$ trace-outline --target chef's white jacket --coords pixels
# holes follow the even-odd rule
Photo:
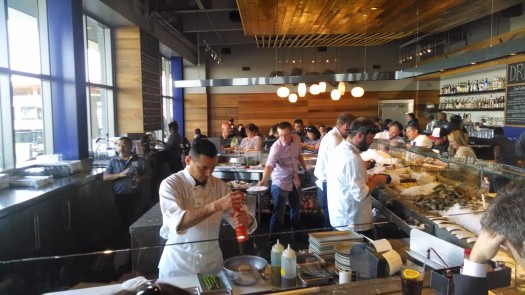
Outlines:
[[[177,230],[185,212],[203,206],[228,194],[228,186],[221,180],[211,175],[204,186],[196,185],[187,168],[162,180],[159,191],[161,212],[163,217],[163,224],[160,230],[160,236],[167,240],[159,264],[159,278],[207,272],[222,269],[223,257],[218,241],[221,222],[223,217],[232,224],[230,217],[232,210],[217,212],[193,227],[183,231]],[[257,228],[257,222],[250,212],[254,221],[248,230],[250,234]],[[248,212],[246,205],[244,209]]]
[[[332,151],[344,140],[338,129],[335,127],[327,133],[321,140],[316,162],[314,173],[317,179],[316,182],[316,186],[322,189],[323,187],[322,183],[327,177],[328,162],[333,156]]]
[[[328,191],[328,206],[331,225],[339,230],[346,230],[351,229],[355,231],[364,231],[372,229],[372,203],[367,184],[368,177],[364,163],[357,148],[345,140],[338,145],[330,159],[327,171],[327,185],[330,189]]]

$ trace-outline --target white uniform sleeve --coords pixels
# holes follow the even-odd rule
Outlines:
[[[366,198],[369,193],[369,189],[367,185],[367,176],[365,168],[363,163],[357,163],[363,160],[359,157],[354,157],[352,163],[349,167],[350,175],[353,176],[353,181],[351,176],[349,180],[350,184],[350,190],[351,194],[355,200],[359,202]]]
[[[470,261],[468,259],[464,259],[464,262],[462,274],[465,275],[475,277],[486,277],[486,272],[487,266],[486,264],[482,264]]]
[[[182,209],[186,207],[183,196],[183,186],[177,185],[176,178],[170,177],[161,182],[159,190],[159,201],[163,219],[163,226],[161,227],[160,236],[167,240],[169,232],[181,235],[186,233],[186,231],[178,231],[178,228],[183,217],[187,210]]]

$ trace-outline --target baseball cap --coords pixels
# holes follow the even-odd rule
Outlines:
[[[448,135],[448,131],[444,128],[436,127],[438,128],[434,128],[431,135],[428,137],[431,139],[438,139]]]

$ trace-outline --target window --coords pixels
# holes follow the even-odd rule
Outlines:
[[[39,19],[38,0],[21,1],[17,0],[8,0],[8,25],[9,47],[9,60],[11,69],[13,70],[37,74],[41,74],[41,66]]]
[[[171,64],[170,60],[166,58],[162,57],[162,85],[163,107],[163,128],[164,136],[169,136],[169,132],[168,125],[172,120],[173,116],[173,100],[172,89]]]
[[[91,144],[90,149],[92,151],[96,150],[95,144],[99,139],[114,136],[115,129],[114,122],[114,96],[113,81],[111,39],[111,33],[110,29],[93,19],[85,16],[85,31],[86,57],[88,105],[88,109],[89,115],[88,119],[89,129],[89,135]]]
[[[53,152],[52,118],[49,67],[49,55],[47,27],[46,4],[45,0],[27,0],[23,1],[11,0],[0,0],[0,73],[0,120],[0,170],[23,166],[28,160],[32,160],[39,155]]]
[[[13,110],[15,137],[16,164],[35,159],[39,155],[43,155],[45,150],[44,145],[44,128],[43,111],[44,107],[42,93],[42,81],[39,79],[13,75],[11,80],[13,91]]]

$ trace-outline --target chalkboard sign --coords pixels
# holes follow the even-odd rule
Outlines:
[[[506,102],[505,121],[505,126],[525,126],[525,84],[521,85],[508,85],[507,88]]]
[[[513,64],[508,64],[507,69],[507,84],[510,85],[525,83],[525,61],[521,61],[523,62],[511,63]]]

